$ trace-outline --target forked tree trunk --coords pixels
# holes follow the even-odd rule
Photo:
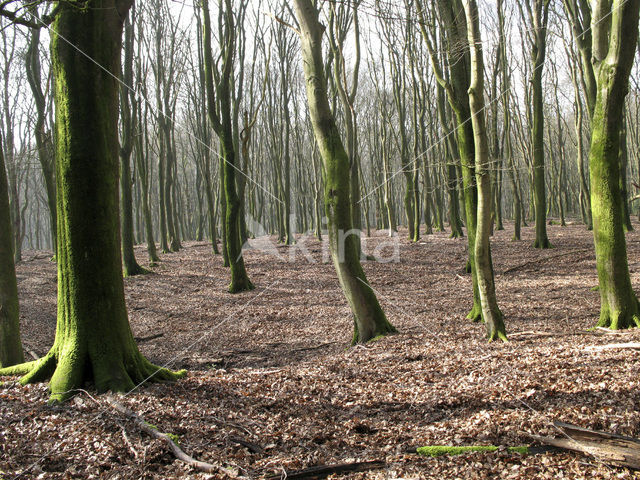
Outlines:
[[[139,352],[129,325],[125,303],[120,248],[120,231],[118,211],[118,82],[109,72],[119,72],[123,21],[133,0],[90,0],[84,9],[63,3],[52,27],[51,57],[55,82],[56,126],[58,286],[58,310],[56,336],[53,346],[46,356],[38,360],[0,370],[0,375],[26,374],[20,382],[24,384],[50,379],[51,401],[61,401],[72,395],[74,389],[83,388],[86,381],[93,381],[98,391],[128,391],[146,380],[170,380],[181,375],[153,365]]]
[[[221,154],[221,176],[224,196],[223,221],[224,246],[231,271],[230,293],[236,293],[254,288],[247,274],[242,253],[239,218],[241,203],[236,190],[236,153],[233,137],[230,82],[233,68],[234,28],[232,6],[230,0],[226,0],[220,7],[225,9],[224,16],[224,31],[219,32],[221,45],[224,60],[215,85],[213,71],[214,65],[211,46],[211,23],[208,5],[208,0],[204,0],[202,4],[203,18],[203,53],[208,112],[209,118],[213,128],[220,140]]]
[[[469,93],[469,99],[474,136],[475,167],[478,195],[477,226],[475,244],[475,267],[477,274],[479,292],[481,301],[482,315],[485,322],[489,341],[500,339],[506,341],[506,337],[502,314],[497,303],[491,257],[490,243],[492,203],[490,165],[488,142],[484,114],[484,73],[482,47],[479,25],[478,10],[475,0],[465,0],[465,10],[467,22],[468,39],[470,50],[471,75]]]
[[[596,73],[597,93],[592,124],[591,148],[589,158],[592,214],[601,307],[598,326],[620,329],[640,325],[640,311],[637,298],[631,286],[626,247],[622,201],[619,182],[620,174],[620,164],[619,159],[623,109],[638,35],[638,27],[640,0],[614,0],[611,6],[606,0],[599,0],[594,4],[593,27],[593,58]]]
[[[388,321],[373,290],[369,284],[360,263],[357,237],[351,232],[352,228],[350,190],[350,167],[348,155],[344,147],[328,100],[322,54],[322,39],[324,28],[319,21],[318,12],[310,0],[296,0],[295,4],[301,32],[302,51],[308,101],[315,136],[325,167],[324,201],[328,224],[329,243],[333,262],[337,272],[340,283],[354,315],[355,328],[352,343],[365,342],[381,335],[385,335],[396,330]]]
[[[6,367],[18,364],[24,361],[19,328],[19,310],[17,285],[13,252],[13,238],[9,207],[8,187],[2,146],[0,143],[0,367]]]
[[[462,192],[469,249],[469,255],[467,267],[471,270],[473,290],[473,307],[466,317],[474,322],[482,320],[482,311],[477,281],[477,274],[475,268],[475,240],[477,224],[477,191],[474,168],[475,161],[473,128],[470,122],[470,109],[467,91],[469,84],[469,54],[458,46],[467,44],[467,29],[461,0],[439,0],[437,4],[446,34],[445,40],[451,81],[448,81],[439,65],[437,56],[425,26],[427,23],[423,8],[426,2],[417,1],[421,23],[421,30],[430,54],[432,66],[438,82],[445,90],[450,105],[455,115],[456,140],[461,161],[462,179]]]

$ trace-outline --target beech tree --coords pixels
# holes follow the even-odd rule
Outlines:
[[[61,401],[73,394],[73,390],[84,386],[85,381],[93,381],[98,391],[128,391],[144,381],[172,380],[185,374],[154,366],[139,352],[130,328],[125,304],[121,262],[118,189],[118,75],[120,68],[123,23],[133,0],[89,0],[83,9],[69,3],[61,3],[53,23],[51,53],[55,83],[54,94],[56,109],[56,148],[58,233],[57,237],[58,267],[58,311],[55,341],[50,351],[41,359],[0,370],[0,375],[24,375],[20,382],[24,384],[50,379],[51,401]]]
[[[546,39],[550,0],[518,0],[518,5],[523,19],[528,17],[529,27],[526,31],[531,57],[531,85],[532,89],[531,108],[532,115],[530,129],[533,158],[533,180],[536,236],[533,244],[534,248],[546,249],[551,247],[546,230],[546,198],[545,175],[544,134],[544,119],[542,83],[543,71],[546,55]]]
[[[246,271],[242,251],[239,216],[241,204],[236,188],[237,160],[239,156],[235,146],[232,121],[232,94],[231,89],[234,61],[235,36],[234,27],[234,18],[231,1],[227,0],[220,4],[220,23],[223,27],[219,34],[222,63],[219,71],[213,60],[211,41],[211,22],[208,4],[208,0],[202,0],[203,22],[203,51],[204,71],[209,120],[220,141],[221,153],[221,174],[224,190],[224,229],[225,241],[223,246],[226,250],[231,272],[231,281],[228,292],[236,293],[254,288]]]
[[[330,106],[326,86],[325,67],[322,56],[322,40],[325,27],[319,22],[319,13],[311,0],[296,0],[295,5],[299,24],[308,103],[315,137],[323,160],[325,173],[324,192],[325,213],[328,218],[329,245],[333,262],[342,288],[354,316],[354,331],[352,343],[366,342],[377,336],[385,335],[396,330],[386,318],[374,291],[370,286],[360,263],[358,244],[356,236],[351,234],[352,224],[350,189],[350,161],[339,133],[333,113]]]
[[[120,174],[122,242],[123,268],[124,277],[147,273],[149,272],[139,265],[134,255],[133,220],[132,187],[131,156],[134,146],[134,130],[136,121],[135,116],[137,112],[131,107],[130,96],[133,83],[134,28],[133,21],[127,18],[125,29],[124,67],[122,74],[123,84],[120,89],[121,137],[119,153],[121,169]],[[132,17],[135,10],[132,9]]]
[[[13,239],[9,205],[8,186],[2,146],[0,142],[0,367],[6,367],[21,363],[24,359],[20,338],[18,294],[13,251]]]
[[[482,316],[486,324],[488,341],[499,339],[506,341],[506,337],[502,314],[497,303],[491,257],[490,243],[492,192],[488,139],[485,122],[484,109],[484,71],[482,45],[479,26],[478,9],[475,0],[466,0],[464,5],[466,17],[471,69],[470,75],[469,100],[474,136],[475,167],[478,195],[477,228],[474,248],[475,260],[482,311]]]
[[[449,68],[449,79],[441,68],[433,42],[427,28],[428,23],[423,0],[416,0],[420,21],[421,32],[429,51],[433,71],[437,81],[446,92],[448,101],[455,116],[455,129],[457,146],[462,165],[462,173],[469,253],[468,267],[471,269],[473,289],[473,306],[466,318],[478,322],[483,318],[478,288],[475,256],[475,240],[477,224],[477,192],[475,174],[474,132],[470,119],[471,114],[469,102],[468,90],[470,83],[470,58],[468,50],[460,47],[468,43],[465,15],[461,0],[441,0],[437,2],[445,38],[445,45]]]
[[[637,43],[640,0],[596,0],[592,6],[592,62],[594,69],[597,92],[593,112],[589,161],[590,172],[591,204],[601,307],[598,326],[619,329],[640,325],[640,306],[631,284],[627,256],[621,191],[619,182],[620,174],[619,160],[623,122],[624,101],[628,90],[629,78]]]

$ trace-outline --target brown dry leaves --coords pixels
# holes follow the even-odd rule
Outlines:
[[[248,478],[321,464],[380,459],[387,461],[387,470],[346,475],[337,478],[381,479],[392,478],[639,478],[629,471],[607,467],[593,459],[565,452],[525,456],[503,452],[431,459],[407,453],[411,447],[432,444],[493,444],[511,446],[530,443],[526,433],[554,434],[551,419],[640,437],[640,399],[639,352],[627,350],[587,352],[584,346],[640,340],[638,331],[617,335],[585,331],[596,322],[600,297],[590,289],[597,284],[591,234],[578,224],[565,228],[549,226],[554,250],[532,250],[531,228],[525,229],[522,243],[509,242],[511,232],[497,232],[492,241],[499,299],[511,339],[509,344],[486,344],[483,326],[463,320],[470,305],[470,277],[462,272],[466,257],[466,239],[453,240],[441,232],[414,244],[400,237],[401,263],[366,263],[365,270],[398,334],[371,344],[347,349],[353,323],[330,264],[310,264],[300,256],[294,265],[253,249],[246,253],[247,268],[258,290],[235,296],[225,293],[228,275],[206,243],[189,243],[182,252],[166,256],[154,275],[125,279],[127,299],[134,335],[143,337],[162,332],[164,336],[140,345],[152,362],[190,370],[189,377],[174,384],[144,386],[120,400],[161,430],[178,435],[182,449],[196,458],[226,467]],[[149,439],[95,396],[97,403],[85,393],[61,407],[47,407],[46,385],[22,387],[10,381],[0,386],[0,476],[28,478],[219,478],[194,471],[173,459],[160,442]],[[52,342],[55,326],[55,266],[40,255],[18,266],[23,336],[27,348],[42,356]],[[630,264],[635,288],[640,291],[640,234],[633,232],[628,236]],[[367,242],[370,249],[388,239],[382,231]],[[314,258],[321,259],[319,242],[306,240]],[[286,247],[277,250],[288,258]]]

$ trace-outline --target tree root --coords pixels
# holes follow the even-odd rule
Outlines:
[[[250,280],[246,279],[247,280],[236,282],[232,282],[228,288],[228,292],[233,294],[251,290],[255,289],[255,287]]]
[[[481,306],[480,306],[479,302],[474,302],[474,304],[470,312],[467,314],[466,319],[470,320],[472,322],[476,323],[481,322],[483,321],[482,314]]]
[[[153,382],[174,381],[187,375],[185,370],[174,372],[168,369],[156,366],[151,363],[137,351],[133,356],[119,362],[115,360],[108,363],[97,362],[87,353],[79,358],[73,355],[59,356],[59,349],[54,345],[47,355],[38,360],[0,369],[0,376],[10,376],[23,375],[19,383],[23,385],[48,381],[51,394],[50,403],[62,402],[70,398],[75,390],[82,388],[87,380],[94,381],[97,392],[127,392],[132,390],[137,386],[147,382]]]

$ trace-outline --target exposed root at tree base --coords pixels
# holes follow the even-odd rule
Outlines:
[[[255,287],[252,283],[252,282],[247,279],[246,281],[239,282],[235,283],[231,283],[228,288],[228,292],[233,294],[238,293],[240,293],[246,291],[250,291],[255,289]]]
[[[95,367],[89,366],[93,364],[90,358],[84,357],[80,359],[70,355],[60,358],[55,347],[45,356],[38,360],[6,368],[0,370],[0,376],[12,376],[23,375],[19,383],[23,385],[49,381],[50,394],[50,403],[63,402],[73,396],[75,390],[83,388],[86,382],[90,381],[94,383],[98,392],[102,393],[107,391],[118,392],[129,392],[144,383],[173,381],[186,376],[186,370],[174,371],[154,365],[141,355],[129,362],[127,368],[122,361],[118,367],[114,368],[114,364]]]

